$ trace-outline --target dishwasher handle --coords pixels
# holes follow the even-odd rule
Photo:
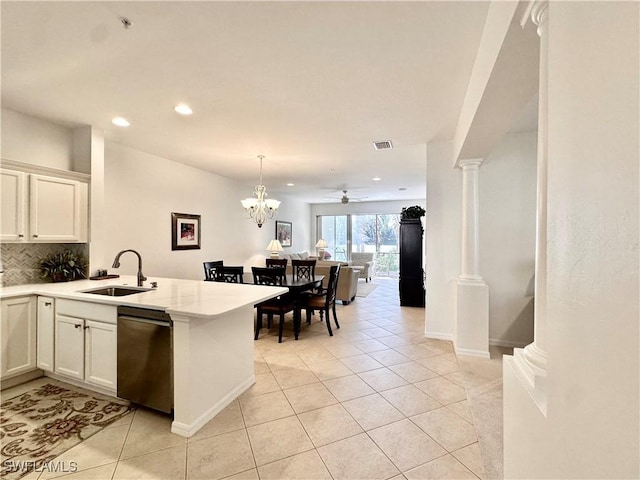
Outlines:
[[[119,322],[121,320],[131,321],[149,324],[170,328],[172,327],[171,321],[157,320],[148,319],[144,318],[124,315],[119,315],[118,318]]]

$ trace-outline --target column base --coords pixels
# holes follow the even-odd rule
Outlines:
[[[514,349],[513,358],[513,362],[514,368],[522,384],[523,384],[543,415],[546,416],[547,408],[547,382],[546,359],[546,354],[535,346],[534,342],[523,349],[521,348]]]
[[[460,277],[457,282],[456,289],[456,325],[454,337],[454,342],[456,353],[462,355],[475,356],[485,358],[490,358],[489,351],[489,289],[481,277],[473,278],[464,278]]]

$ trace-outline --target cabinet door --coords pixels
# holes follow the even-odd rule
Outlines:
[[[46,371],[53,371],[54,367],[54,331],[55,327],[54,308],[54,298],[39,296],[37,302],[37,367]]]
[[[4,299],[1,304],[1,326],[2,346],[0,372],[0,377],[4,378],[34,370],[36,366],[36,300],[33,296]]]
[[[80,241],[80,221],[81,217],[80,200],[80,185],[78,181],[32,174],[30,178],[30,241],[37,242],[75,242]]]
[[[111,389],[116,391],[117,371],[117,325],[85,320],[85,382],[97,385]]]
[[[64,375],[82,380],[84,376],[84,320],[63,315],[56,314],[55,319],[55,356],[54,371],[59,374]]]
[[[0,241],[27,241],[26,230],[27,225],[26,220],[27,209],[26,180],[27,177],[25,173],[8,170],[0,170],[0,193],[1,197],[0,218]]]

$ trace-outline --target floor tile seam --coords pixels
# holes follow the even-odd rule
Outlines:
[[[129,437],[130,432],[131,434],[131,429],[135,420],[136,415],[138,414],[139,410],[137,407],[132,413],[133,417],[130,422],[128,426],[127,434],[126,434],[116,461],[118,464],[120,460],[124,451],[125,446]],[[117,467],[115,468],[111,478],[112,480],[115,473]]]
[[[402,469],[397,466],[396,464],[389,456],[384,450],[375,440],[369,433],[369,431],[365,431],[364,433],[373,443],[378,449],[397,470],[399,472],[387,478],[392,478],[398,475],[398,474],[402,474]]]
[[[207,434],[202,434],[195,439],[195,435],[187,439],[187,444],[190,445],[200,442],[200,441],[209,439],[230,433],[233,433],[248,428],[246,426],[235,428],[223,432]],[[244,420],[243,423],[244,425]]]
[[[250,437],[248,433],[248,427],[244,428],[244,432],[246,440],[249,446],[251,452],[253,463],[253,467],[251,468],[256,468],[257,471],[257,463],[253,446]],[[241,472],[237,472],[227,476],[231,476],[235,475]],[[187,474],[187,479],[189,478],[188,475],[188,471]]]
[[[144,453],[134,455],[124,458],[120,458],[117,462],[118,464],[122,462],[128,461],[133,459],[148,455],[171,449],[182,446],[188,445],[188,442],[185,441],[184,443],[176,444],[170,446],[166,446],[156,449],[144,452]]]
[[[445,454],[437,456],[429,461],[422,464],[418,466],[402,472],[403,475],[412,471],[420,468],[439,459],[441,459],[449,455],[450,455],[457,461],[477,479],[480,480],[480,477],[461,461],[450,452],[446,452]]]
[[[474,426],[474,431],[476,439],[472,442],[466,444],[453,450],[450,450],[439,442],[431,435],[427,432],[419,425],[412,419],[416,417],[423,414],[418,414],[407,418],[423,432],[431,438],[435,442],[445,450],[446,452],[451,454],[453,452],[459,450],[479,441],[477,433]],[[429,413],[428,411],[423,413]]]
[[[458,452],[476,443],[478,443],[478,448],[480,451],[480,459],[482,463],[482,467],[484,471],[485,475],[486,475],[486,471],[484,459],[482,455],[481,450],[479,445],[479,441],[473,443],[460,448],[449,453],[461,463],[475,475],[479,478],[480,478],[478,474],[477,474],[462,460],[455,455]]]
[[[445,408],[469,424],[473,427],[477,437],[478,437],[478,434],[476,428],[475,421],[473,421],[473,414],[471,411],[472,422],[469,422],[469,420],[465,418],[454,410],[450,408],[449,407],[455,403],[451,403],[453,404],[444,405],[444,409]],[[471,410],[471,408],[469,405],[469,409]],[[454,402],[457,403],[461,403],[459,402]],[[467,402],[469,402],[468,399]]]
[[[365,371],[360,373],[356,375],[371,388],[377,393],[379,394],[382,392],[405,386],[410,384],[406,379],[402,378],[402,377],[386,367],[384,367],[388,369],[387,370],[403,379],[406,383],[401,385],[397,385],[392,387],[385,388],[380,390],[376,388],[365,380],[364,378],[360,377],[360,374],[368,373],[376,370],[380,370],[382,369],[377,369]]]
[[[308,452],[313,450],[317,452],[317,449],[303,425],[299,418],[297,418],[298,421],[306,434],[310,444],[311,448],[306,449],[278,459],[268,462],[264,464],[258,464],[254,457],[254,463],[255,467],[259,475],[259,468],[263,467],[270,464],[289,458],[291,458],[297,455]],[[253,446],[249,437],[249,441],[253,454]]]

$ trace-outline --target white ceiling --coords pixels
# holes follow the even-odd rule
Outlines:
[[[91,125],[105,129],[106,139],[219,174],[253,186],[258,181],[258,154],[265,154],[264,177],[269,193],[285,192],[310,202],[322,202],[334,190],[348,189],[352,196],[366,196],[368,200],[425,198],[426,141],[453,136],[485,20],[488,2],[170,2],[2,2],[2,107],[70,126]],[[191,105],[195,114],[182,118],[172,110],[179,101]],[[376,152],[371,142],[392,139],[395,149]],[[127,118],[132,125],[124,130],[109,123],[115,115]],[[127,16],[134,24],[126,30],[118,18]]]

